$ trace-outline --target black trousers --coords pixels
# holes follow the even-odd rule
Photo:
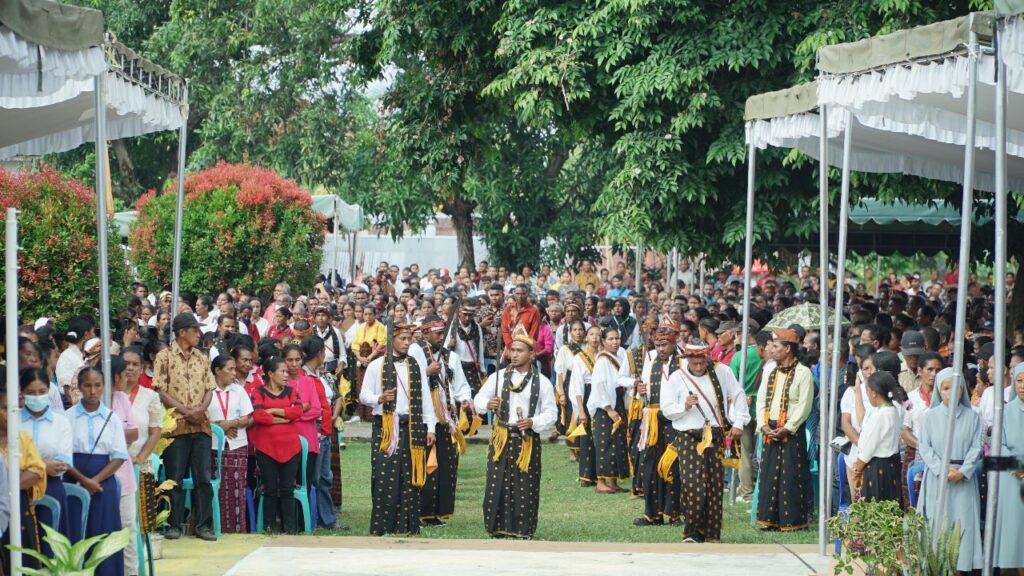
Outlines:
[[[211,481],[212,441],[210,436],[202,432],[176,436],[173,441],[164,451],[163,455],[166,477],[177,485],[169,491],[170,505],[169,526],[180,527],[184,524],[184,500],[183,479],[191,475],[194,488],[191,500],[192,504],[191,519],[195,530],[205,529],[212,530],[212,499],[213,495]]]
[[[268,530],[276,528],[278,516],[281,520],[281,531],[288,533],[297,533],[295,505],[293,495],[301,464],[301,454],[297,454],[286,462],[282,463],[259,451],[256,451],[256,458],[260,473],[260,480],[263,487],[263,507],[264,528]]]

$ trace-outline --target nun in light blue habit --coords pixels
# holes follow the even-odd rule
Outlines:
[[[1024,532],[1024,502],[1021,495],[1022,482],[1024,482],[1024,473],[1001,472],[999,478],[999,496],[997,514],[995,542],[995,566],[1002,569],[1024,568],[1024,543],[1021,539]],[[1024,362],[1015,366],[1009,384],[1014,387],[1015,394],[1004,408],[1002,455],[1024,460]]]
[[[957,522],[961,532],[960,551],[957,564],[957,571],[981,570],[983,563],[983,547],[980,530],[980,499],[977,476],[982,454],[982,424],[979,416],[971,409],[965,387],[961,382],[959,399],[950,400],[953,376],[953,368],[946,368],[937,375],[930,406],[922,418],[922,430],[918,450],[926,467],[917,509],[929,519],[938,513],[938,494],[942,475],[950,476],[943,524],[950,526]],[[948,469],[943,469],[943,454],[946,432],[948,428],[949,404],[953,405],[956,413],[951,455]]]

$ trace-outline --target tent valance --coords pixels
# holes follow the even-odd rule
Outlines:
[[[964,50],[969,42],[972,30],[984,40],[991,39],[995,14],[988,12],[980,12],[954,19],[843,44],[821,47],[817,54],[817,69],[824,74],[842,74],[858,72]]]
[[[812,111],[817,108],[817,82],[808,82],[787,89],[755,95],[748,98],[745,105],[745,121],[762,120],[790,116]]]
[[[102,45],[104,32],[104,17],[102,12],[94,9],[68,5],[49,0],[3,0],[0,4],[0,23],[12,30],[19,36],[28,42],[56,50],[75,51]]]

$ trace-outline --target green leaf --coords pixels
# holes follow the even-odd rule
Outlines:
[[[107,535],[93,548],[89,557],[84,566],[86,570],[94,569],[103,561],[126,547],[130,543],[131,534],[127,528]]]

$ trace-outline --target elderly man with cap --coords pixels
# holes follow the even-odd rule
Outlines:
[[[923,335],[919,331],[913,330],[908,330],[903,333],[900,345],[900,349],[903,359],[903,361],[898,379],[899,383],[903,389],[909,393],[917,389],[920,385],[921,379],[918,373],[919,363],[919,358],[925,351],[925,343]]]
[[[537,526],[541,473],[541,435],[553,427],[557,417],[557,409],[552,384],[536,368],[534,361],[536,342],[521,325],[513,329],[509,352],[509,365],[490,376],[474,399],[476,409],[481,413],[489,411],[495,414],[487,460],[487,474],[483,504],[485,528],[493,538],[532,538]]]
[[[165,535],[169,539],[181,538],[184,520],[184,494],[182,482],[187,477],[191,477],[194,485],[192,496],[191,514],[196,536],[204,540],[216,540],[212,528],[212,494],[211,476],[212,432],[207,412],[216,384],[210,368],[210,358],[197,347],[201,334],[200,325],[192,313],[184,313],[174,316],[171,327],[175,339],[168,348],[160,351],[155,358],[153,386],[164,406],[175,410],[176,428],[168,434],[174,440],[164,451],[163,456],[167,479],[176,482],[170,492],[170,508],[169,527]]]
[[[630,440],[630,452],[634,454],[634,476],[638,478],[640,491],[644,499],[644,515],[633,521],[636,526],[663,525],[666,521],[673,525],[681,524],[679,517],[680,494],[679,475],[674,473],[670,479],[663,479],[658,473],[658,465],[666,448],[673,442],[675,435],[672,423],[661,411],[662,388],[682,365],[683,357],[676,345],[679,329],[678,323],[667,318],[657,329],[654,335],[655,350],[647,355],[643,364],[641,380],[636,386],[636,394],[642,405],[638,427]]]
[[[459,408],[472,412],[472,396],[470,387],[466,380],[458,354],[444,347],[444,341],[446,324],[439,316],[432,315],[425,318],[420,326],[423,336],[423,348],[428,367],[430,398],[437,419],[436,434],[437,440],[432,449],[434,457],[427,459],[436,463],[436,470],[428,470],[426,482],[421,491],[420,521],[424,526],[442,526],[454,514],[459,456],[465,451],[465,439],[458,427]]]
[[[374,535],[395,534],[418,534],[420,530],[420,491],[426,480],[427,451],[435,442],[435,425],[437,421],[431,397],[429,378],[426,362],[409,353],[416,325],[400,324],[393,327],[393,352],[370,362],[366,369],[359,397],[360,403],[372,409],[371,495],[372,503],[370,532]]]
[[[756,411],[758,427],[763,436],[764,444],[759,475],[759,494],[757,512],[757,524],[760,528],[793,531],[806,528],[810,518],[810,503],[806,495],[810,479],[806,444],[805,423],[811,412],[814,394],[814,386],[811,371],[798,362],[797,353],[801,339],[795,330],[788,328],[774,329],[770,354],[775,363],[772,370],[763,374],[757,397]]]
[[[736,343],[738,339],[738,334],[740,330],[740,323],[735,321],[726,321],[721,323],[715,331],[718,339],[710,349],[710,357],[713,361],[722,363],[727,366],[731,364],[732,359],[736,352]]]
[[[485,338],[484,331],[475,318],[479,310],[479,301],[473,297],[464,301],[459,309],[458,318],[452,336],[454,340],[454,350],[458,358],[462,363],[462,369],[471,391],[474,395],[479,389],[485,372]]]
[[[680,514],[684,521],[683,542],[719,542],[722,525],[722,497],[724,486],[724,467],[722,461],[727,433],[735,440],[740,438],[743,427],[749,418],[743,390],[728,367],[709,360],[709,347],[701,339],[693,339],[684,346],[685,358],[680,369],[673,372],[661,389],[661,411],[671,422],[676,434],[672,449],[668,449],[659,466],[661,472],[671,460],[675,451],[679,465],[668,469],[665,474],[678,474],[680,479]]]

